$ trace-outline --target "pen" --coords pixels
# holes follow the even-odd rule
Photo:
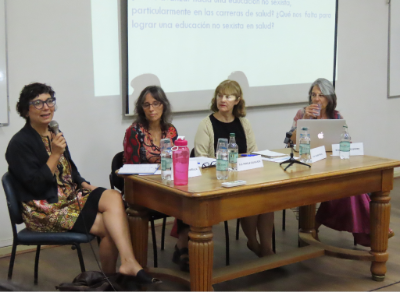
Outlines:
[[[256,154],[241,154],[241,157],[247,157],[258,156]]]

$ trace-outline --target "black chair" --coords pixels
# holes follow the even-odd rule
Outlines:
[[[158,267],[157,246],[156,241],[155,226],[154,221],[159,219],[163,219],[162,227],[161,250],[164,250],[165,235],[166,221],[167,215],[158,212],[150,209],[149,214],[149,220],[151,224],[151,230],[153,246],[154,263],[154,267]],[[124,191],[124,179],[116,175],[115,171],[119,169],[123,166],[123,157],[124,151],[118,153],[113,157],[111,165],[111,172],[109,176],[110,184],[111,188],[113,189],[117,188],[122,194]]]
[[[72,232],[61,232],[57,233],[53,232],[38,232],[30,231],[25,228],[17,233],[16,225],[23,223],[22,214],[22,204],[18,201],[15,186],[19,183],[11,174],[7,172],[2,176],[2,182],[6,197],[13,234],[13,243],[8,274],[8,279],[11,281],[17,245],[37,245],[34,272],[34,283],[37,284],[38,280],[38,268],[41,245],[72,245],[72,249],[76,249],[78,254],[81,272],[85,271],[84,262],[80,246],[81,243],[89,243],[95,236]]]

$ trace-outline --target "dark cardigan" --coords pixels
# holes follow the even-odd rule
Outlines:
[[[17,187],[17,196],[20,201],[42,200],[46,200],[50,203],[58,203],[58,189],[56,177],[46,164],[49,157],[41,137],[37,131],[33,129],[29,123],[26,123],[24,127],[17,133],[12,138],[7,148],[5,156],[9,166],[9,171],[17,180],[20,184]],[[64,154],[71,164],[72,170],[72,181],[80,186],[86,180],[81,177],[71,157],[67,146]]]

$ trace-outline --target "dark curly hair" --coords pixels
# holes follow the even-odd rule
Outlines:
[[[236,96],[236,100],[240,98],[239,102],[238,104],[234,106],[232,114],[236,117],[246,117],[245,101],[243,97],[242,89],[241,88],[238,82],[237,82],[233,80],[226,80],[222,82],[221,82],[215,90],[214,95],[211,102],[211,106],[210,109],[214,112],[218,112],[219,110],[217,106],[217,95],[219,94],[234,95]]]
[[[51,86],[41,83],[30,83],[32,84],[25,85],[21,91],[20,94],[18,102],[17,101],[16,109],[20,116],[24,118],[27,122],[29,121],[29,117],[27,115],[29,111],[29,102],[38,96],[46,93],[53,97],[55,96],[55,93]]]
[[[161,117],[160,125],[162,131],[167,131],[172,120],[171,111],[171,107],[170,103],[167,98],[165,93],[161,87],[157,86],[148,86],[141,92],[136,102],[135,106],[135,110],[136,118],[134,122],[140,124],[145,128],[148,129],[149,124],[146,118],[144,110],[142,106],[145,100],[147,94],[150,93],[153,98],[163,104],[163,113]]]

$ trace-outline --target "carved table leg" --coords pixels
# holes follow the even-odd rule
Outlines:
[[[389,192],[377,192],[372,194],[371,198],[370,207],[371,250],[371,254],[375,255],[375,260],[371,264],[371,268],[372,278],[377,281],[383,281],[385,277],[386,271],[386,262],[388,259],[388,253],[386,252],[388,245],[388,236],[390,217],[390,207],[391,209],[390,201]]]
[[[127,210],[129,226],[131,238],[134,254],[136,258],[139,263],[143,268],[147,267],[147,257],[148,235],[148,225],[149,219],[147,211],[144,209],[140,209],[130,205]]]
[[[213,290],[211,282],[212,278],[213,260],[213,242],[212,240],[213,236],[211,227],[206,227],[202,228],[196,227],[191,227],[189,234],[190,239],[189,244],[189,255],[190,271],[190,275],[191,291],[211,291]]]
[[[299,224],[300,228],[299,232],[306,233],[311,233],[314,238],[316,238],[315,225],[315,223],[316,205],[314,204],[311,205],[303,206],[299,208]],[[300,246],[302,246],[307,245],[304,243],[300,242]]]

